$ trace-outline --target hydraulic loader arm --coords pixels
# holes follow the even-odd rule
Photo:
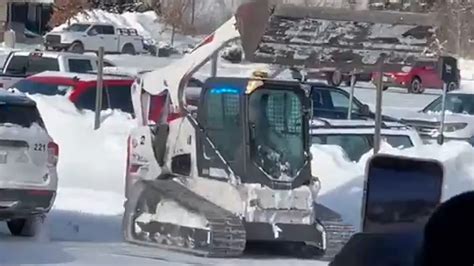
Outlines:
[[[436,14],[426,14],[402,12],[362,10],[358,11],[354,10],[288,5],[273,5],[269,0],[260,0],[244,4],[237,10],[236,15],[244,48],[246,59],[253,62],[292,66],[300,66],[308,68],[336,68],[344,72],[349,72],[354,70],[365,71],[372,71],[377,67],[377,63],[385,57],[384,70],[389,71],[398,71],[402,66],[411,65],[420,57],[427,57],[437,56],[441,47],[437,46],[436,32],[439,26],[436,20]]]
[[[235,15],[209,36],[190,53],[166,67],[158,69],[143,75],[140,86],[150,94],[156,95],[168,90],[173,105],[183,110],[184,104],[184,89],[189,79],[228,43],[240,38],[247,62],[265,63],[290,67],[299,66],[309,68],[336,68],[344,72],[373,72],[377,67],[379,62],[384,61],[384,71],[398,71],[404,66],[413,64],[419,57],[437,56],[440,50],[436,37],[437,26],[435,14],[421,14],[386,11],[359,11],[338,9],[301,7],[293,5],[275,5],[269,0],[251,0],[238,8]]]

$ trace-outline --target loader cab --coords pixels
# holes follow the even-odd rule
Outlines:
[[[198,169],[201,176],[217,179],[226,179],[226,168],[230,168],[240,178],[243,183],[256,183],[263,184],[273,187],[297,187],[308,183],[311,177],[309,159],[309,120],[311,116],[311,102],[308,91],[302,88],[299,82],[274,81],[255,79],[227,78],[210,78],[204,85],[199,103],[198,114],[198,121],[202,129],[197,143]]]

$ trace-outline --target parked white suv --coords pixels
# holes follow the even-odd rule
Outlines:
[[[443,134],[447,142],[448,140],[468,141],[474,147],[474,91],[459,91],[448,92],[446,99],[446,107],[445,126]],[[440,129],[442,105],[442,96],[439,97],[426,106],[424,109],[407,117],[402,119],[403,122],[416,128],[421,136],[429,142],[433,142],[440,136]]]
[[[55,200],[58,183],[57,167],[59,148],[48,133],[34,101],[21,94],[0,90],[0,220],[6,221],[11,234],[19,236],[35,236],[38,221],[49,212]]]
[[[61,50],[68,50],[77,53],[82,53],[86,51],[90,51],[97,52],[102,45],[106,53],[116,53],[133,54],[145,52],[145,46],[143,37],[138,35],[137,29],[125,28],[116,28],[113,24],[101,23],[75,23],[61,31],[51,32],[45,35],[44,40],[44,45],[46,49]]]
[[[359,161],[363,155],[373,149],[373,141],[375,129],[375,122],[372,120],[334,120],[318,118],[314,118],[311,122],[310,130],[311,136],[311,141],[312,145],[333,145],[340,146],[345,152],[350,161]],[[401,149],[422,146],[423,142],[416,130],[408,126],[395,122],[384,122],[381,131],[382,139],[393,147]]]

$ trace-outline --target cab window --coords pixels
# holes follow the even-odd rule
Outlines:
[[[208,136],[222,153],[225,158],[230,161],[235,160],[236,153],[235,152],[236,148],[241,145],[242,136],[240,106],[240,94],[238,90],[210,89],[206,94],[205,106],[206,126]]]

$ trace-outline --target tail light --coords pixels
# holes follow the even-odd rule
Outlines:
[[[59,152],[59,146],[54,142],[49,142],[47,148],[48,146],[48,163],[54,166],[56,166],[58,162]]]

